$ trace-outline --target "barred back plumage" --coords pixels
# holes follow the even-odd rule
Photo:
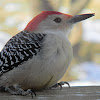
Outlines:
[[[45,34],[40,33],[36,34],[34,33],[30,34],[26,31],[23,31],[19,33],[10,39],[4,47],[2,51],[0,53],[0,75],[1,75],[6,72],[13,69],[15,67],[16,67],[29,59],[33,58],[32,57],[37,55],[37,54],[41,49],[41,47],[42,41],[45,36]]]

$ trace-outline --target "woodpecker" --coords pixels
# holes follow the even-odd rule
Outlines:
[[[74,24],[81,21],[91,17],[95,15],[93,13],[89,14],[76,15],[74,16],[54,11],[44,11],[38,15],[31,20],[23,31],[20,32],[16,35],[11,38],[6,44],[0,53],[0,87],[4,89],[12,94],[25,95],[31,93],[31,89],[34,90],[38,90],[47,88],[51,87],[57,83],[62,77],[66,71],[68,67],[71,62],[73,54],[72,47],[68,39],[68,37],[66,37],[72,28]]]

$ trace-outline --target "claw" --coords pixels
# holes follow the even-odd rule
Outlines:
[[[36,97],[36,95],[35,91],[33,91],[30,89],[28,89],[27,92],[27,94],[31,94],[31,95],[33,99],[33,93]]]
[[[32,97],[33,99],[33,93],[36,97],[36,93],[30,89],[29,89],[26,91],[25,91],[18,86],[14,86],[16,87],[12,86],[10,87],[2,87],[6,90],[5,91],[10,93],[11,94],[16,95],[20,95],[25,96],[30,94]]]
[[[63,82],[68,85],[69,89],[70,88],[70,84],[67,82]]]
[[[60,86],[60,91],[62,89],[62,85],[67,84],[70,89],[70,84],[67,82],[63,81],[59,83],[57,83],[53,86],[51,87],[56,88]]]

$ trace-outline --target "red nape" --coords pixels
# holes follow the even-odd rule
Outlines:
[[[68,16],[69,17],[72,15],[68,15],[60,12],[52,11],[44,11],[35,17],[29,22],[24,30],[29,31],[33,31],[37,28],[38,24],[46,18],[47,18],[48,15],[57,14],[63,14]]]

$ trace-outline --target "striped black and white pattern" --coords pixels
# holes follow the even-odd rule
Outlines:
[[[38,34],[26,32],[27,31],[23,31],[19,33],[10,39],[4,47],[2,51],[0,53],[0,75],[1,75],[6,72],[13,69],[15,67],[16,67],[29,59],[30,59],[34,56],[36,56],[38,52],[40,52],[42,44],[42,42],[45,36],[45,34],[39,33]]]

